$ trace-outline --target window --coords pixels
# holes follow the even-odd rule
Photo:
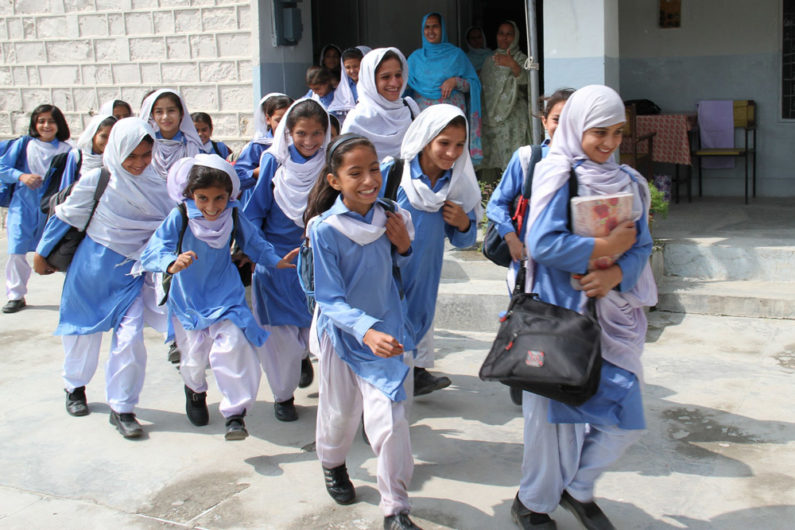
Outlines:
[[[795,119],[795,0],[783,0],[783,20],[782,43],[782,112],[782,119]]]

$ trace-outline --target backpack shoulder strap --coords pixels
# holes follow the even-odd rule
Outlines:
[[[569,231],[572,231],[571,199],[578,196],[578,178],[575,171],[575,167],[571,167],[570,174],[568,183],[569,189],[569,213],[567,223],[567,227]]]
[[[414,121],[415,118],[415,114],[410,104],[409,106],[408,100],[404,97],[405,98],[402,98],[403,105],[407,107],[410,113],[411,121]]]
[[[528,165],[525,169],[525,177],[522,188],[522,196],[527,199],[531,196],[534,171],[536,165],[542,158],[542,147],[539,145],[531,145],[531,156]]]
[[[401,158],[395,158],[393,164],[390,168],[387,178],[387,182],[384,195],[385,198],[395,201],[397,197],[398,190],[402,177],[404,162]]]
[[[110,179],[110,173],[108,169],[102,166],[100,173],[99,179],[94,193],[92,209],[83,231],[84,232],[86,231],[98,206],[100,200],[106,189]],[[69,194],[74,185],[74,183],[69,186]]]
[[[182,248],[184,236],[187,229],[189,220],[186,206],[184,202],[180,202],[178,206],[181,216],[182,225],[180,229],[178,240],[177,249],[177,255],[180,255],[182,252]]]

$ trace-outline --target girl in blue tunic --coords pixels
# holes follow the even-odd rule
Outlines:
[[[577,408],[527,392],[523,392],[524,436],[524,455],[520,488],[512,507],[513,518],[524,528],[556,528],[549,515],[559,504],[572,512],[588,528],[614,528],[594,501],[594,482],[641,435],[645,425],[641,395],[642,366],[641,359],[647,325],[643,307],[656,303],[656,289],[649,265],[652,241],[648,228],[649,191],[645,179],[629,167],[617,165],[611,157],[621,142],[625,111],[621,97],[609,87],[594,85],[577,90],[565,105],[548,156],[536,166],[527,229],[527,290],[537,293],[542,300],[582,312],[588,297],[596,297],[603,361],[598,393]],[[569,174],[573,167],[578,179],[578,196],[589,196],[629,192],[634,196],[633,220],[619,224],[607,237],[585,237],[573,234],[567,226],[569,218]],[[590,259],[620,255],[607,269],[587,270]]]
[[[170,169],[168,182],[169,194],[176,203],[183,203],[189,220],[187,228],[182,226],[182,214],[179,208],[174,208],[149,242],[141,257],[144,269],[154,272],[167,272],[173,275],[167,303],[175,334],[183,348],[179,370],[185,384],[187,416],[194,425],[200,426],[208,424],[206,367],[209,363],[223,398],[219,408],[225,419],[227,440],[239,440],[248,436],[244,421],[245,412],[254,404],[260,380],[260,371],[257,356],[252,345],[262,346],[269,334],[257,325],[246,303],[244,290],[229,254],[231,238],[237,239],[246,253],[255,261],[269,267],[286,268],[294,267],[274,253],[272,246],[260,237],[257,230],[245,216],[239,215],[235,234],[234,210],[239,204],[229,199],[239,191],[239,182],[232,166],[217,155],[201,154],[179,161]],[[180,233],[184,233],[181,254],[176,254]]]
[[[330,148],[326,166],[313,190],[306,216],[314,262],[315,293],[317,305],[316,339],[319,343],[320,382],[316,434],[317,454],[323,468],[328,493],[339,504],[349,504],[355,499],[355,490],[348,475],[345,461],[363,413],[365,431],[378,461],[377,477],[385,528],[417,528],[408,517],[410,507],[407,491],[413,472],[413,464],[403,382],[410,369],[404,362],[403,313],[398,286],[393,273],[393,260],[403,267],[412,251],[411,240],[413,229],[409,212],[399,208],[393,213],[377,202],[382,180],[375,149],[369,140],[353,133],[337,138]]]
[[[183,98],[177,91],[170,89],[161,89],[153,92],[144,99],[139,117],[149,123],[155,131],[155,143],[153,151],[152,167],[165,180],[172,165],[178,160],[184,157],[191,157],[201,152],[202,144]]]
[[[191,116],[199,138],[202,143],[201,152],[208,154],[215,154],[226,160],[231,153],[230,149],[224,142],[212,140],[213,130],[214,130],[211,116],[203,112],[193,112]]]
[[[83,175],[103,166],[103,154],[109,138],[110,131],[117,120],[112,116],[99,114],[93,117],[77,141],[77,147],[70,150],[66,160],[57,190],[63,190],[78,180]]]
[[[277,127],[273,143],[263,155],[260,164],[260,176],[243,213],[261,230],[265,239],[275,246],[277,254],[284,255],[301,245],[304,232],[303,216],[311,188],[321,171],[330,134],[328,115],[318,102],[302,98],[290,107]],[[307,340],[312,315],[307,311],[305,295],[294,271],[272,269],[257,264],[252,281],[252,303],[254,314],[260,324],[271,333],[269,340],[257,351],[274,395],[275,417],[281,421],[294,421],[298,418],[293,395],[299,383],[302,363],[308,354]]]
[[[433,339],[433,322],[442,266],[445,237],[457,248],[471,247],[476,241],[478,220],[481,216],[481,193],[467,147],[468,131],[466,119],[462,111],[453,105],[439,104],[425,109],[409,127],[402,144],[403,173],[397,197],[399,205],[409,211],[418,234],[414,242],[414,257],[402,271],[406,303],[408,307],[407,322],[409,341],[406,350],[414,350],[414,396],[423,395],[450,385],[450,378],[433,376],[427,369],[434,366]],[[393,162],[387,160],[382,169],[385,181]]]
[[[77,183],[68,199],[56,207],[55,216],[50,218],[36,253],[45,258],[70,227],[85,228],[86,237],[82,240],[66,273],[61,299],[59,324],[54,334],[62,336],[65,352],[63,375],[67,412],[80,417],[89,413],[84,389],[96,370],[103,331],[114,330],[106,372],[106,397],[111,409],[110,421],[126,439],[140,437],[143,431],[133,412],[143,385],[147,358],[143,337],[143,327],[145,323],[164,334],[167,330],[166,314],[158,308],[152,275],[143,273],[139,260],[146,243],[174,206],[167,194],[166,181],[150,167],[155,133],[149,125],[137,118],[125,118],[113,126],[103,158],[110,175],[110,181],[92,216],[93,199],[101,170],[95,170],[84,175]]]
[[[49,183],[44,179],[53,157],[72,148],[66,141],[70,138],[70,130],[61,111],[53,105],[45,104],[35,108],[31,115],[28,134],[12,142],[5,153],[0,158],[0,180],[7,185],[13,185],[14,189],[7,215],[8,259],[5,269],[7,302],[1,310],[5,313],[14,313],[24,308],[26,304],[27,283],[32,269],[26,259],[26,254],[35,250],[43,231],[47,218],[40,210],[40,200]]]

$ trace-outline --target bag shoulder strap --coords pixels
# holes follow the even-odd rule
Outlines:
[[[525,169],[525,178],[523,184],[521,193],[523,198],[527,199],[531,196],[532,190],[532,184],[535,166],[543,158],[542,153],[543,153],[541,145],[531,145],[531,155],[528,166]]]
[[[397,193],[402,177],[404,162],[401,158],[396,158],[388,173],[386,186],[384,194],[384,197],[393,201],[397,200]]]
[[[410,113],[411,121],[414,121],[415,117],[414,111],[413,110],[411,106],[406,98],[402,98],[403,105],[407,107]]]
[[[98,206],[100,200],[106,189],[110,179],[110,173],[108,169],[102,166],[100,173],[99,179],[94,193],[92,209],[83,231],[84,232],[86,231]],[[70,192],[75,183],[69,186]]]
[[[189,220],[186,206],[184,202],[180,202],[178,206],[181,216],[182,225],[180,229],[178,240],[177,249],[177,255],[182,254],[182,248],[184,236],[187,229]]]

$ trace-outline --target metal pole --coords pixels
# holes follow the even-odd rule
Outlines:
[[[534,117],[534,113],[540,94],[538,71],[539,70],[538,53],[535,0],[525,0],[525,10],[528,57],[524,67],[528,71],[529,81],[530,116],[533,144],[540,144],[544,139],[543,128],[539,118]]]

